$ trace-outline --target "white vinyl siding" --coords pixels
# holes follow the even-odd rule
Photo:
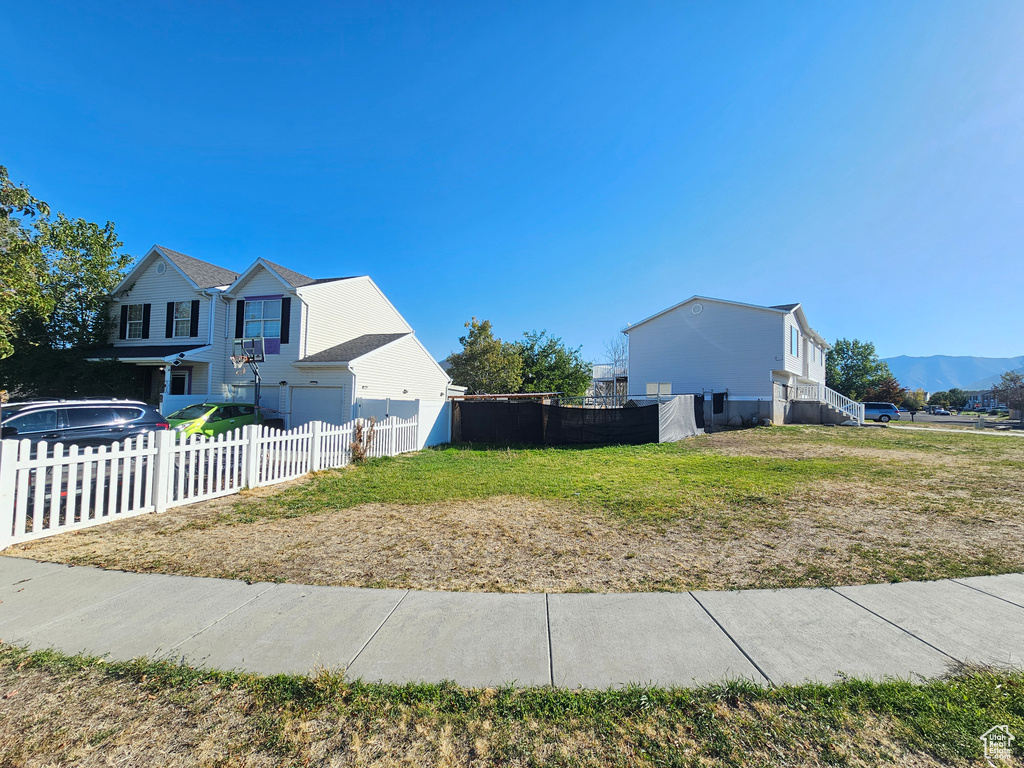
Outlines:
[[[799,345],[803,335],[796,317],[793,313],[784,316],[784,328],[783,345],[785,362],[783,367],[777,364],[776,368],[800,376],[804,376],[803,360],[799,353]],[[797,345],[795,355],[794,353],[793,342],[795,337]]]
[[[704,389],[720,392],[728,390],[732,397],[772,398],[771,374],[773,370],[783,368],[783,315],[776,312],[700,299],[689,302],[629,330],[629,393],[631,397],[645,397],[647,383],[671,382],[672,394],[701,393]],[[696,303],[702,304],[702,311],[695,315],[691,306]]]
[[[129,345],[147,345],[175,343],[166,338],[166,308],[168,302],[183,302],[191,312],[191,300],[200,299],[197,338],[188,336],[189,326],[184,326],[184,337],[188,337],[196,344],[207,344],[209,329],[210,301],[197,290],[167,261],[158,256],[149,262],[147,266],[136,275],[134,281],[124,290],[117,294],[111,308],[115,327],[112,334],[111,343],[116,346]],[[134,305],[151,304],[149,339],[134,337],[119,339],[120,310],[123,304]],[[166,269],[162,275],[157,273],[155,267],[158,261],[164,261]],[[187,340],[175,332],[177,343]]]
[[[397,333],[411,332],[412,328],[391,305],[374,282],[365,276],[301,288],[301,293],[306,309],[302,356],[308,356],[366,334]]]
[[[355,377],[355,398],[384,398],[432,400],[445,400],[448,378],[414,336],[406,336],[351,363]]]
[[[301,313],[301,301],[277,278],[262,267],[257,267],[233,292],[234,296],[244,300],[245,296],[281,295],[291,297],[289,342],[280,344],[280,354],[266,354],[264,362],[259,364],[261,378],[265,384],[279,385],[280,381],[292,382],[296,376],[296,369],[290,364],[298,359]],[[231,298],[223,309],[225,325],[221,336],[216,342],[222,349],[217,356],[220,362],[214,375],[214,389],[220,391],[224,397],[231,399],[235,384],[252,381],[253,375],[247,369],[244,376],[236,376],[229,359],[236,330],[236,300]]]

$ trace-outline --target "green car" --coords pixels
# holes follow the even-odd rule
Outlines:
[[[170,415],[167,419],[171,429],[186,437],[196,434],[211,436],[233,431],[241,427],[255,423],[257,409],[253,404],[239,403],[215,402],[190,405]],[[279,419],[267,418],[266,414],[260,413],[260,421],[270,426],[278,426]]]

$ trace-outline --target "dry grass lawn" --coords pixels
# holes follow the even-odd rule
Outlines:
[[[1024,682],[1019,673],[966,670],[949,679],[916,686],[905,682],[849,682],[770,689],[739,683],[691,690],[635,688],[604,691],[505,688],[468,690],[450,684],[393,686],[348,682],[326,670],[309,677],[272,677],[214,672],[143,660],[105,664],[98,660],[0,646],[0,766],[228,767],[301,766],[611,766],[682,765],[751,767],[845,765],[969,766],[981,760],[979,734],[999,722],[1018,732],[1024,720]]]
[[[691,440],[684,446],[649,446],[577,451],[464,451],[430,452],[319,475],[286,488],[265,489],[42,540],[8,550],[8,554],[44,560],[141,571],[315,584],[483,591],[638,591],[828,585],[964,576],[1024,570],[1024,440],[877,429],[775,428],[718,433]],[[764,475],[765,491],[733,487],[741,473],[746,481]],[[547,485],[542,475],[551,462],[564,462]],[[451,484],[437,490],[431,483],[451,475]],[[511,466],[525,474],[508,478]]]

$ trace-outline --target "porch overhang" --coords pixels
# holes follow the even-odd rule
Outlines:
[[[94,350],[87,353],[86,359],[90,361],[103,361],[116,360],[141,365],[166,365],[179,359],[183,362],[213,362],[213,345],[171,345],[147,345],[112,347]]]

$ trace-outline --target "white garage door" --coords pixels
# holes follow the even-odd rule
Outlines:
[[[346,412],[343,387],[328,387],[294,387],[291,391],[291,410],[289,426],[293,428],[311,421],[319,421],[330,424],[339,425],[346,423],[352,419]]]
[[[278,411],[280,407],[279,399],[280,395],[280,387],[275,385],[267,385],[261,384],[260,391],[260,406]],[[254,393],[254,384],[247,384],[245,385],[233,385],[233,399],[236,402],[247,403],[253,403]]]

